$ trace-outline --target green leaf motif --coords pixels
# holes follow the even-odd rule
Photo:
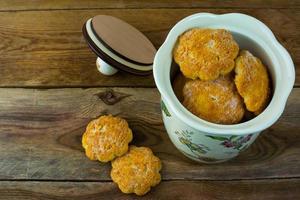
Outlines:
[[[202,144],[197,144],[192,142],[191,135],[194,133],[189,131],[185,130],[187,131],[180,131],[182,132],[176,131],[175,130],[175,134],[178,135],[178,138],[180,142],[188,147],[192,153],[197,154],[195,155],[202,154],[206,154],[210,149],[204,145]]]
[[[239,136],[235,135],[232,136],[228,139],[232,141],[234,141],[232,140],[238,139]]]
[[[205,136],[215,140],[221,141],[223,141],[219,144],[227,148],[232,148],[238,150],[239,150],[243,149],[243,145],[249,141],[251,139],[252,135],[253,134],[248,134],[250,135],[242,136],[232,136],[228,137],[216,136],[207,135]]]
[[[227,137],[217,136],[206,135],[206,136],[215,140],[224,141],[229,139]]]
[[[162,100],[161,103],[161,108],[165,114],[166,116],[171,117],[171,115],[166,106],[164,102]]]

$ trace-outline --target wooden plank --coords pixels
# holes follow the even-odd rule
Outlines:
[[[291,0],[287,1],[283,0],[246,0],[242,1],[234,0],[228,0],[224,1],[216,0],[205,1],[181,0],[153,0],[149,1],[127,0],[126,1],[120,0],[82,0],[75,3],[71,0],[44,0],[42,1],[28,0],[26,4],[21,0],[2,0],[0,3],[0,10],[4,11],[9,10],[37,10],[70,9],[92,9],[115,8],[195,8],[199,7],[204,8],[252,8],[292,8],[299,7],[300,5],[299,1],[295,0]]]
[[[136,195],[130,194],[130,195],[121,193],[115,184],[110,182],[33,182],[32,181],[26,182],[0,182],[0,199],[7,200],[51,199],[52,200],[81,200],[86,199],[90,200],[113,199],[179,199],[177,200],[183,199],[196,200],[201,199],[210,200],[214,199],[231,200],[239,199],[251,200],[259,198],[266,200],[270,199],[274,200],[291,199],[300,199],[300,179],[289,179],[287,180],[258,180],[236,181],[174,181],[162,182],[143,197],[137,197]]]
[[[277,37],[291,53],[296,65],[299,66],[300,62],[300,37],[297,36],[300,31],[300,9],[291,10],[283,9],[144,9],[140,10],[136,9],[103,9],[101,10],[45,11],[7,12],[0,12],[0,38],[1,42],[0,47],[0,87],[63,87],[116,86],[137,86],[154,87],[154,82],[152,76],[144,77],[139,77],[122,73],[112,77],[106,77],[99,74],[96,69],[95,64],[96,57],[89,49],[81,33],[81,27],[87,19],[98,14],[106,14],[118,17],[130,23],[146,34],[158,49],[170,28],[178,21],[184,17],[197,12],[211,12],[216,13],[241,12],[252,15],[260,19],[271,27]],[[297,68],[297,78],[296,85],[300,86],[300,73]]]
[[[88,160],[85,156],[81,143],[81,137],[88,122],[100,115],[107,113],[118,115],[127,119],[134,133],[133,145],[150,147],[163,162],[163,180],[170,180],[187,179],[194,180],[221,180],[244,179],[283,178],[300,177],[300,88],[295,88],[289,99],[285,112],[278,122],[262,134],[250,148],[233,161],[216,165],[199,164],[184,157],[171,143],[162,124],[158,93],[156,89],[148,88],[103,88],[81,89],[76,88],[60,89],[7,89],[1,88],[0,93],[0,153],[0,180],[25,180],[29,179],[44,180],[110,180],[110,165]]]

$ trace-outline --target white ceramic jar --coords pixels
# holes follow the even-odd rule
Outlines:
[[[244,14],[234,13],[218,15],[207,13],[200,13],[189,16],[180,21],[172,28],[167,37],[155,56],[153,70],[155,82],[162,99],[161,103],[164,124],[170,138],[173,143],[183,154],[192,159],[201,162],[212,163],[223,162],[236,156],[243,150],[249,147],[261,132],[276,122],[284,110],[288,97],[293,87],[295,76],[294,66],[291,57],[284,47],[278,42],[269,28],[264,24],[258,20],[250,16]],[[201,119],[189,112],[179,101],[174,94],[171,83],[175,71],[179,70],[173,64],[172,51],[179,35],[191,28],[195,27],[212,28],[220,28],[230,30],[241,49],[248,50],[261,59],[265,65],[267,65],[272,79],[273,87],[273,94],[272,99],[267,108],[259,115],[253,119],[246,122],[234,125],[225,125],[215,124]]]

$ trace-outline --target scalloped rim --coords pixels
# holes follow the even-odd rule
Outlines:
[[[253,17],[239,13],[232,13],[219,15],[208,13],[199,13],[187,17],[178,22],[170,31],[165,41],[159,49],[155,57],[153,67],[154,80],[159,91],[166,104],[178,118],[193,128],[213,134],[221,134],[242,135],[252,133],[259,132],[267,128],[277,121],[284,109],[288,97],[293,87],[295,79],[295,71],[293,62],[288,52],[276,39],[273,33],[265,24]],[[246,122],[234,125],[225,125],[215,124],[201,119],[189,112],[177,99],[173,91],[169,75],[172,59],[172,53],[173,47],[176,42],[179,35],[190,28],[197,27],[223,28],[245,35],[253,40],[262,47],[271,59],[275,74],[276,83],[273,97],[267,108],[259,115],[253,119]]]

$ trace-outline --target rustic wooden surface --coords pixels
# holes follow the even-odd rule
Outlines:
[[[222,7],[229,8],[290,8],[300,8],[300,2],[297,0],[243,0],[242,2],[238,0],[212,0],[206,1],[184,0],[153,0],[149,1],[131,0],[100,0],[91,0],[77,1],[75,4],[73,0],[43,0],[42,4],[40,1],[32,0],[27,0],[25,5],[22,0],[0,1],[0,9],[5,11],[10,10],[41,10],[45,9],[49,10],[58,9],[90,9],[113,8],[196,8],[200,7],[203,8],[218,8]]]
[[[32,181],[28,182],[12,182],[6,181],[0,182],[0,200],[13,200],[21,198],[23,200],[39,199],[64,200],[105,200],[109,199],[126,200],[131,199],[154,200],[158,199],[195,200],[203,199],[208,200],[222,199],[220,200],[237,200],[244,199],[248,200],[259,199],[270,199],[275,200],[290,199],[299,199],[299,191],[300,183],[299,179],[281,180],[276,179],[271,181],[261,180],[222,181],[164,181],[157,187],[152,190],[146,195],[142,197],[138,197],[134,195],[127,195],[120,193],[113,183],[109,182],[53,182],[49,181],[41,182]]]
[[[287,0],[205,1],[178,0],[152,1],[91,0],[79,1],[63,0],[24,1],[18,0],[2,0],[0,4],[0,141],[0,199],[10,200],[17,199],[136,199],[135,195],[123,195],[109,177],[110,165],[89,161],[84,155],[80,142],[81,136],[88,122],[102,114],[110,113],[121,116],[127,119],[134,132],[134,144],[150,147],[163,161],[162,182],[142,199],[300,199],[300,73],[298,67],[300,63],[300,2],[296,0]],[[210,12],[217,13],[240,12],[252,15],[266,23],[291,54],[295,64],[297,74],[295,87],[289,99],[284,113],[278,122],[264,132],[249,149],[233,160],[222,164],[214,165],[199,164],[189,160],[179,153],[169,140],[162,123],[159,102],[159,94],[154,84],[152,76],[141,77],[120,73],[112,77],[104,77],[97,72],[95,65],[95,56],[88,48],[81,34],[81,27],[88,18],[98,14],[109,14],[120,18],[132,24],[148,36],[157,48],[161,45],[169,29],[181,18],[196,12]]]
[[[300,131],[300,109],[300,88],[295,89],[290,97],[283,117],[273,126],[264,132],[249,149],[236,159],[226,163],[215,165],[198,164],[184,157],[170,142],[163,126],[160,113],[159,94],[155,88],[112,88],[108,89],[98,88],[86,89],[68,88],[66,89],[0,89],[0,94],[5,94],[0,97],[0,153],[0,177],[12,180],[28,179],[41,180],[100,180],[109,181],[110,165],[90,161],[85,157],[81,144],[81,136],[88,122],[102,114],[109,113],[121,116],[128,120],[134,134],[134,139],[133,143],[139,146],[149,146],[163,161],[163,168],[162,172],[164,180],[177,180],[181,179],[206,180],[254,179],[300,177]]]
[[[184,17],[194,13],[201,12],[226,13],[231,12],[241,12],[253,15],[267,24],[273,30],[275,35],[290,52],[296,65],[299,66],[300,60],[300,39],[299,35],[300,29],[300,9],[264,9],[249,8],[223,9],[206,9],[199,8],[195,9],[104,9],[58,10],[6,12],[0,12],[0,73],[1,77],[0,82],[0,87],[65,87],[126,86],[155,87],[152,76],[144,77],[139,77],[123,73],[119,73],[112,79],[99,74],[95,66],[95,56],[87,46],[80,29],[86,20],[98,14],[109,14],[120,18],[130,23],[147,35],[157,48],[164,40],[170,28],[178,21]],[[300,86],[300,70],[296,67],[297,78],[296,85]]]

